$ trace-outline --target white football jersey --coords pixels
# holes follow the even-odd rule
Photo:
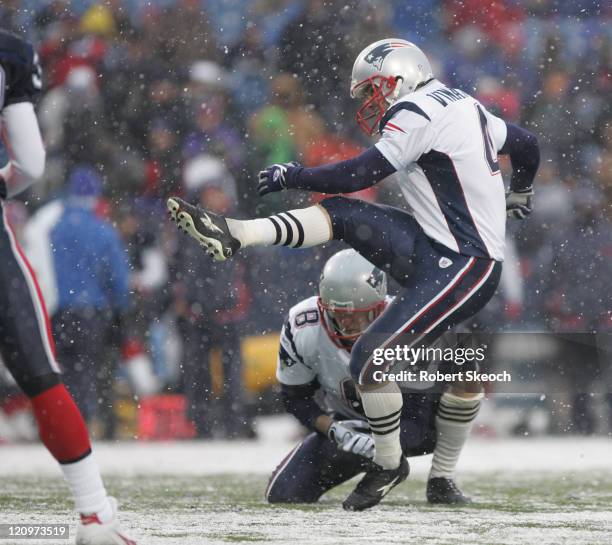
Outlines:
[[[506,209],[504,185],[497,160],[497,153],[505,143],[507,131],[505,122],[487,111],[477,100],[460,90],[448,88],[436,79],[415,92],[399,99],[386,113],[381,123],[382,135],[376,147],[397,170],[395,177],[417,221],[430,238],[463,255],[490,258],[501,261],[504,255]]]
[[[326,408],[347,418],[364,418],[363,411],[349,367],[350,352],[335,342],[330,336],[322,322],[322,317],[317,306],[317,296],[313,296],[302,301],[290,309],[288,318],[281,332],[281,345],[277,366],[276,376],[280,383],[293,386],[309,384],[316,380],[320,385]],[[403,388],[404,392],[415,391],[423,392],[436,386],[433,382],[412,383],[409,388]],[[453,343],[455,338],[451,333],[447,333],[437,341],[441,343]],[[435,362],[431,362],[427,369],[434,371],[439,365]],[[388,302],[392,301],[393,297],[387,297]]]
[[[281,348],[278,360],[276,375],[280,383],[288,385],[305,385],[317,380],[324,394],[324,401],[328,408],[349,418],[363,418],[360,402],[357,397],[355,385],[349,370],[350,352],[333,341],[323,325],[317,304],[317,295],[302,301],[290,309],[288,318],[281,332]]]

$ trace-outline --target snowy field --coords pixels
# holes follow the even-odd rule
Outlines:
[[[591,545],[612,543],[612,439],[580,437],[488,440],[476,439],[469,441],[459,466],[458,480],[477,502],[472,506],[459,508],[431,507],[424,500],[424,488],[430,457],[411,459],[411,477],[375,509],[359,514],[342,512],[340,501],[351,491],[352,483],[333,491],[317,505],[281,508],[267,505],[262,498],[268,475],[294,444],[289,439],[297,433],[290,419],[274,418],[260,423],[261,438],[256,442],[202,442],[163,444],[129,443],[97,444],[96,451],[110,491],[120,499],[122,524],[143,544],[160,545],[246,543],[301,544],[398,543],[445,545],[468,544]],[[0,522],[75,523],[71,503],[59,472],[45,450],[36,445],[0,447]],[[33,543],[68,543],[48,540]],[[29,541],[15,541],[22,545]]]

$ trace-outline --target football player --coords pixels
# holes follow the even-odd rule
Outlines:
[[[7,221],[3,201],[13,197],[41,179],[44,172],[45,153],[34,108],[34,104],[42,89],[41,70],[34,48],[16,35],[0,30],[0,116],[4,146],[9,156],[8,163],[0,169],[0,204],[3,226],[0,232],[0,250],[2,257],[0,273],[0,350],[4,362],[19,386],[30,399],[42,442],[57,461],[74,496],[76,509],[80,515],[76,538],[77,545],[123,545],[136,544],[121,532],[118,525],[116,500],[107,495],[91,446],[85,423],[70,394],[62,383],[60,367],[55,359],[54,346],[44,302],[34,274]]]
[[[267,500],[272,503],[305,503],[317,501],[322,494],[369,468],[374,452],[374,442],[349,369],[350,352],[355,342],[392,300],[387,294],[386,275],[354,250],[348,249],[337,253],[326,262],[319,284],[319,295],[305,299],[291,309],[282,330],[277,369],[283,403],[288,411],[312,432],[287,455],[271,476],[266,493]],[[426,493],[429,503],[462,504],[470,501],[455,484],[453,475],[458,458],[480,407],[481,384],[472,385],[472,393],[467,392],[465,386],[456,383],[441,393],[436,385],[403,393],[403,405],[399,422],[401,448],[404,456],[416,456],[434,452]],[[448,332],[441,340],[450,346],[456,337]],[[456,400],[468,398],[470,404],[457,406]],[[323,394],[322,405],[315,400],[318,391]]]
[[[376,445],[374,462],[343,506],[348,510],[362,510],[377,504],[387,492],[408,476],[408,464],[401,452],[399,420],[404,400],[396,383],[375,381],[374,349],[403,344],[407,347],[427,346],[444,332],[476,314],[490,300],[498,284],[504,256],[505,216],[523,219],[532,211],[532,184],[539,165],[539,148],[535,135],[488,112],[481,103],[462,90],[450,88],[435,78],[427,56],[415,45],[402,39],[384,39],[367,46],[354,62],[350,88],[351,96],[363,102],[357,113],[357,123],[369,135],[380,134],[379,141],[354,159],[307,169],[295,163],[275,164],[259,172],[259,195],[296,188],[325,193],[349,193],[369,187],[393,175],[420,230],[416,234],[410,213],[341,196],[330,197],[311,207],[281,213],[270,217],[244,221],[221,217],[174,198],[167,199],[168,211],[180,228],[201,243],[215,260],[226,260],[238,250],[252,245],[306,247],[337,239],[345,242],[382,270],[388,269],[404,289],[359,339],[351,351],[350,365]],[[510,188],[506,195],[497,154],[509,154],[513,169]],[[405,261],[412,261],[414,272],[407,277],[394,269],[402,270]]]

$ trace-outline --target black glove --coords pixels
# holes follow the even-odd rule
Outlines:
[[[282,191],[288,189],[288,180],[295,174],[297,170],[302,168],[297,162],[294,161],[286,163],[275,164],[267,167],[263,170],[259,172],[258,179],[258,191],[261,197],[269,193]]]

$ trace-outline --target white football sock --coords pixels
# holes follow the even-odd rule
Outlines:
[[[81,514],[96,514],[101,523],[105,523],[110,522],[113,517],[113,511],[109,501],[107,495],[100,473],[99,469],[92,452],[88,456],[76,462],[67,464],[60,464],[64,477],[72,491],[75,499],[75,506],[77,511]]]
[[[480,407],[480,401],[485,395],[481,393],[469,398],[460,397],[448,392],[442,395],[435,420],[437,432],[437,442],[434,450],[431,469],[429,478],[440,477],[452,478],[462,449],[470,433],[472,426]]]
[[[265,218],[249,220],[238,220],[227,218],[227,222],[231,235],[240,242],[242,248],[249,246],[263,246],[282,245],[294,248],[305,248],[315,246],[331,240],[332,234],[330,220],[327,212],[320,206],[317,205],[302,209],[297,209],[281,213]]]
[[[395,382],[388,382],[375,389],[360,390],[361,401],[375,442],[375,456],[373,461],[385,469],[394,469],[398,467],[402,456],[400,441],[400,419],[403,402],[401,391]]]

